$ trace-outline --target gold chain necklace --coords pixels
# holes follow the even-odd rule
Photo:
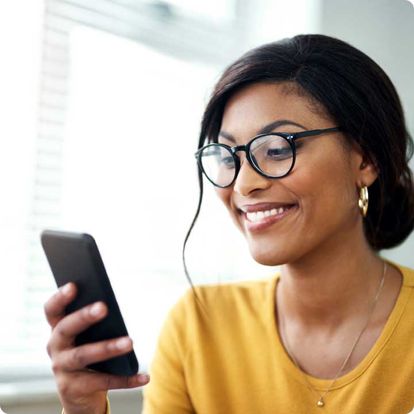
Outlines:
[[[287,338],[285,333],[285,346],[288,353],[291,357],[294,363],[303,376],[309,388],[318,398],[316,405],[321,408],[325,406],[325,399],[326,395],[330,392],[334,385],[337,379],[345,367],[349,360],[355,348],[366,329],[369,324],[371,318],[377,303],[384,284],[385,277],[387,268],[386,262],[384,262],[382,277],[374,299],[371,306],[366,322],[363,328],[359,334],[356,338],[352,346],[350,351],[344,360],[332,381],[326,390],[321,394],[314,388],[308,379],[306,375],[300,367],[299,363],[290,349]],[[284,319],[280,317],[281,324],[284,332],[286,332],[285,327]]]

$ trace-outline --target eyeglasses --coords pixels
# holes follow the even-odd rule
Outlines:
[[[260,134],[252,138],[246,145],[242,145],[231,147],[227,145],[219,143],[212,143],[202,147],[195,154],[200,169],[211,183],[217,187],[224,188],[231,186],[235,180],[241,167],[240,159],[236,152],[241,151],[245,151],[247,160],[256,172],[262,176],[269,178],[278,179],[287,176],[292,170],[295,164],[296,156],[296,145],[295,140],[306,137],[319,135],[325,133],[339,131],[340,127],[334,127],[330,128],[311,130],[294,133],[287,133],[279,132]]]

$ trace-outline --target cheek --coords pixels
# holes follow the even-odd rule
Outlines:
[[[235,225],[241,230],[242,230],[242,226],[240,221],[240,217],[234,212],[236,211],[232,204],[232,191],[233,193],[232,187],[223,189],[221,188],[215,187],[215,191],[217,196],[227,209]]]
[[[224,205],[228,208],[229,208],[231,197],[231,192],[229,188],[223,189],[218,187],[214,187],[216,195]]]
[[[321,229],[358,216],[356,189],[352,174],[350,174],[349,167],[343,159],[334,158],[326,161],[323,168],[312,168],[312,173],[311,171],[299,173],[294,177],[295,181],[291,185],[292,191],[296,193],[301,201],[304,215],[303,217],[308,223],[313,222]]]

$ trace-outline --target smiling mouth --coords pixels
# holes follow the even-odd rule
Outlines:
[[[286,205],[275,208],[264,210],[245,212],[241,212],[241,214],[244,219],[245,225],[247,230],[251,232],[258,232],[264,230],[277,223],[285,219],[285,217],[290,215],[294,211],[298,208],[298,204],[289,204],[291,205]]]
[[[253,212],[249,212],[245,213],[245,216],[248,221],[254,223],[260,222],[269,217],[282,215],[285,212],[295,206],[293,205],[287,205],[277,208],[272,208],[272,209]]]

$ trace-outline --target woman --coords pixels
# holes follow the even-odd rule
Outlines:
[[[281,265],[281,274],[263,281],[194,288],[172,310],[162,331],[145,397],[144,413],[377,413],[408,413],[414,405],[414,350],[409,341],[414,337],[414,271],[386,261],[377,252],[401,244],[414,228],[414,185],[408,162],[412,152],[412,141],[407,131],[399,98],[389,78],[368,56],[342,41],[321,35],[302,35],[252,50],[226,69],[215,89],[205,111],[197,154],[202,200],[202,173],[213,184],[236,225],[245,237],[253,258],[262,265]],[[149,379],[141,375],[126,380],[89,372],[83,368],[89,363],[128,351],[132,345],[127,338],[123,350],[112,342],[73,348],[73,336],[105,315],[105,307],[99,304],[94,315],[86,309],[66,317],[62,316],[63,307],[75,296],[75,286],[68,286],[66,292],[59,292],[45,304],[46,314],[53,329],[48,347],[65,413],[104,413],[106,389],[145,385]]]

